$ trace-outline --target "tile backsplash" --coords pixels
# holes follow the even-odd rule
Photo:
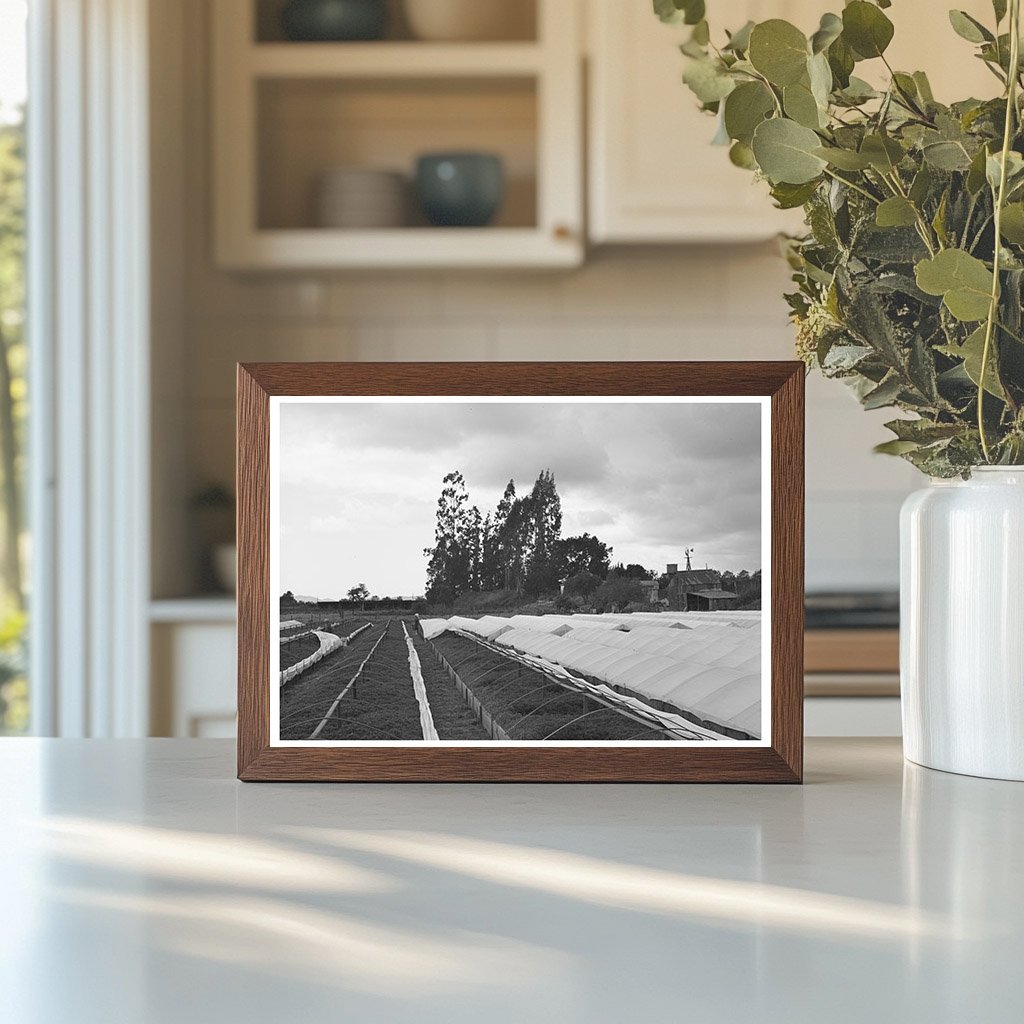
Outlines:
[[[365,273],[318,277],[239,277],[216,272],[202,259],[190,260],[186,283],[186,345],[190,369],[185,379],[187,461],[196,485],[212,480],[230,480],[233,472],[233,394],[235,361],[338,359],[371,360],[717,359],[792,358],[792,333],[781,296],[787,285],[787,269],[770,244],[761,247],[649,248],[595,253],[586,266],[574,272],[441,272]],[[840,385],[808,378],[807,435],[807,577],[809,590],[894,588],[898,582],[897,515],[902,498],[917,484],[915,470],[897,460],[871,454],[872,445],[885,438],[885,412],[866,415]]]

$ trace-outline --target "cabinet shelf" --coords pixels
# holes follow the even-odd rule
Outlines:
[[[530,76],[542,73],[544,58],[543,50],[535,43],[501,43],[439,44],[416,42],[384,42],[380,43],[263,43],[250,46],[242,61],[254,78],[366,78],[451,77]]]
[[[217,265],[232,270],[379,268],[578,267],[584,256],[581,53],[578,4],[559,0],[536,0],[537,33],[527,41],[440,43],[405,40],[352,43],[281,42],[256,32],[256,13],[273,13],[272,5],[261,8],[252,0],[220,0],[212,6],[214,107],[212,121],[214,200],[213,244]],[[325,174],[337,168],[361,167],[402,173],[410,183],[420,154],[450,150],[498,153],[505,167],[506,195],[492,227],[473,229],[438,229],[425,226],[423,211],[410,202],[403,227],[362,230],[322,229],[315,197]]]
[[[414,268],[426,266],[442,266],[455,268],[503,267],[514,268],[549,267],[570,267],[578,265],[580,240],[567,229],[548,238],[532,228],[413,228],[363,231],[319,229],[277,230],[256,231],[242,240],[238,250],[223,249],[221,262],[227,268],[247,269],[255,266],[297,270],[315,269],[326,266],[341,268]]]

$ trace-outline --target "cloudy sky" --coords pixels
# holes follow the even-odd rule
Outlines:
[[[432,544],[436,504],[444,475],[458,469],[466,478],[470,499],[485,514],[494,509],[510,477],[521,494],[528,492],[541,469],[553,471],[563,507],[563,537],[589,532],[613,547],[613,562],[636,563],[661,571],[668,562],[685,563],[684,547],[695,547],[694,567],[753,571],[760,568],[760,405],[716,403],[526,403],[285,403],[280,406],[281,588],[305,596],[336,598],[361,581],[377,595],[422,594],[425,588],[425,548]]]

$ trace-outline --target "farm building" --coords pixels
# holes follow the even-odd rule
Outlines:
[[[702,591],[716,591],[721,589],[721,574],[714,570],[694,570],[690,569],[679,571],[674,565],[668,565],[666,594],[669,610],[684,611],[694,608],[690,601],[690,595]]]
[[[644,579],[635,581],[643,591],[644,595],[644,601],[649,604],[657,604],[659,599],[659,584],[657,580],[648,580]]]
[[[707,589],[687,593],[687,606],[689,611],[713,611],[730,608],[737,599],[737,594],[729,591],[718,589]]]

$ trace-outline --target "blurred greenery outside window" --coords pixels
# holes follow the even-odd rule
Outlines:
[[[25,153],[26,65],[25,0],[0,0],[0,735],[24,733],[29,727],[29,692],[27,674],[26,564],[29,552],[25,510],[26,442],[28,396],[26,383],[27,357],[25,334]]]

